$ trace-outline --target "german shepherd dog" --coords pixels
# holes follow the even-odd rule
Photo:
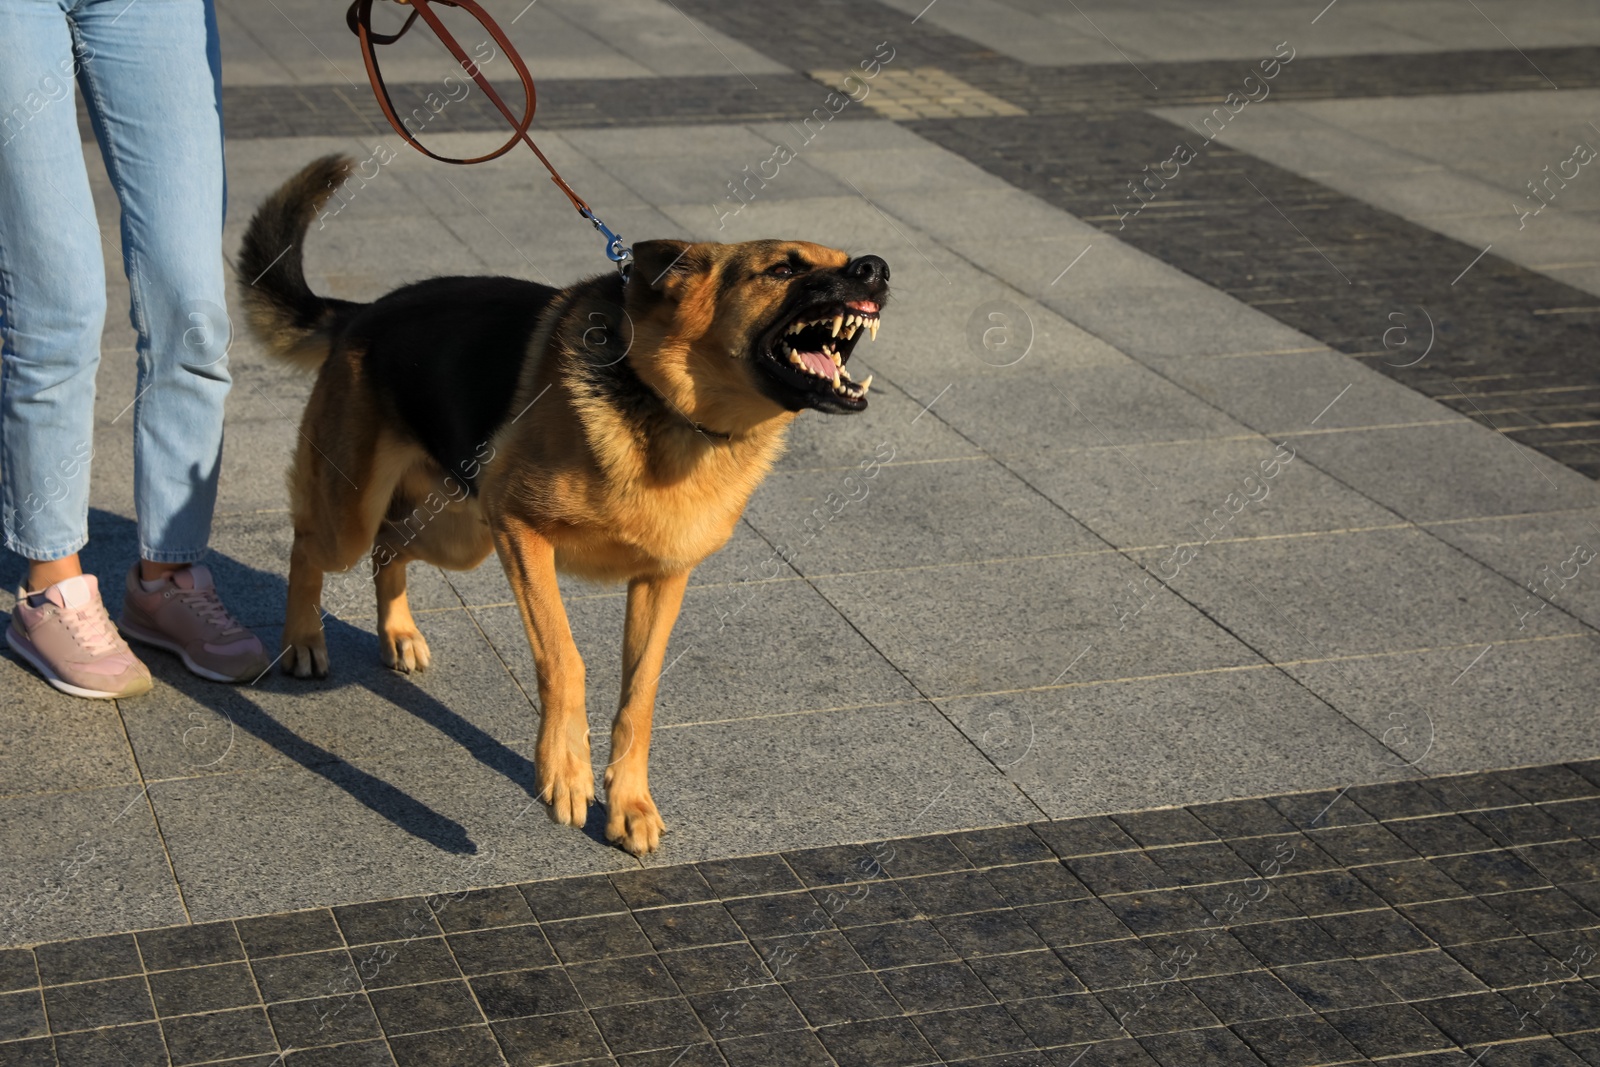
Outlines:
[[[627,584],[621,692],[606,775],[607,837],[636,855],[656,850],[665,825],[650,794],[647,767],[653,707],[664,655],[691,570],[727,542],[749,498],[781,451],[786,428],[802,408],[843,414],[865,410],[870,379],[854,382],[846,367],[858,339],[876,333],[890,278],[886,262],[799,241],[765,240],[734,244],[650,240],[637,246],[630,274],[593,277],[563,289],[505,277],[443,277],[405,286],[367,305],[316,296],[303,278],[302,249],[308,225],[352,168],[352,160],[331,155],[312,163],[268,198],[249,224],[240,258],[243,299],[252,331],[277,357],[317,372],[288,480],[294,530],[282,664],[295,677],[325,676],[329,668],[319,603],[325,573],[350,569],[370,554],[376,590],[380,657],[404,673],[428,667],[430,651],[406,603],[406,565],[412,561],[470,570],[496,550],[517,602],[537,669],[540,716],[536,754],[540,794],[557,822],[582,827],[595,794],[585,703],[585,670],[558,591],[557,571]]]

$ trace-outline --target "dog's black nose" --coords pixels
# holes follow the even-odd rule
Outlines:
[[[887,283],[890,275],[888,264],[878,256],[866,254],[848,263],[844,269],[846,276],[868,284]]]

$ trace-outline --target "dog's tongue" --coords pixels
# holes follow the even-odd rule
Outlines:
[[[819,352],[799,352],[798,356],[812,372],[826,378],[832,378],[836,368],[830,356]]]

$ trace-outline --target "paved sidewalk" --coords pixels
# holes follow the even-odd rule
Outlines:
[[[593,5],[545,0],[494,8],[540,78],[539,145],[625,238],[804,238],[888,259],[896,287],[879,339],[856,356],[876,376],[871,410],[855,418],[804,415],[730,545],[695,574],[661,680],[651,783],[672,833],[644,865],[604,843],[598,807],[584,833],[552,825],[534,801],[535,678],[517,614],[495,562],[465,575],[412,567],[412,602],[435,655],[429,674],[403,677],[378,665],[371,586],[354,574],[329,582],[331,678],[219,688],[153,653],[154,693],[113,705],[59,697],[13,657],[0,658],[0,946],[18,946],[572,877],[614,874],[870,842],[1587,760],[1600,755],[1600,583],[1587,559],[1600,547],[1600,422],[1592,357],[1600,337],[1592,166],[1519,231],[1511,201],[1582,139],[1600,148],[1600,23],[1581,4],[1544,0],[1314,5],[939,3],[797,1],[781,10],[710,0]],[[230,257],[258,200],[315,154],[394,155],[308,242],[308,275],[317,290],[358,300],[435,273],[502,273],[563,283],[603,269],[599,243],[524,152],[475,168],[443,168],[404,148],[373,106],[340,11],[304,0],[259,6],[224,0]],[[275,646],[291,535],[282,480],[309,382],[238,337],[212,567],[232,605]],[[132,560],[132,347],[110,185],[92,162],[111,285],[85,561],[103,577]],[[886,41],[895,49],[880,90],[847,107],[746,203],[729,192],[827,99],[830,82]],[[616,698],[622,593],[572,581],[567,597],[599,724]],[[1283,40],[1296,47],[1267,99],[1244,106],[1145,204],[1127,186],[1161,164]],[[482,152],[495,126],[475,93],[440,115],[440,148]],[[423,97],[451,68],[410,42],[386,70],[407,99]],[[868,494],[817,525],[816,511],[865,459],[884,460]],[[757,570],[775,545],[801,546],[788,571],[768,581]]]
[[[1600,1054],[1600,881],[1600,761],[1497,774],[1469,775],[828,847],[150,930],[0,952],[0,1008],[10,1025],[9,1062],[126,1062],[413,1064],[915,1065],[1145,1067],[1219,1063],[1235,1067],[1380,1062],[1416,1067],[1468,1064],[1582,1064]]]

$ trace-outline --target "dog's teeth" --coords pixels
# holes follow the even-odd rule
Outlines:
[[[796,352],[791,349],[788,352],[788,361],[794,366],[804,368],[805,365]]]
[[[863,394],[869,389],[873,379],[873,375],[869,375],[859,383],[859,388]]]
[[[840,331],[843,321],[843,314],[836,314],[831,321],[830,329],[832,336],[837,337]]]
[[[875,341],[878,332],[879,324],[879,320],[875,319],[867,321],[867,327],[870,333],[871,339]]]

